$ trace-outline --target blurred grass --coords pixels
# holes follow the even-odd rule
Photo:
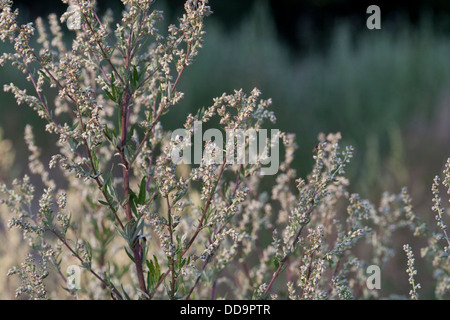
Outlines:
[[[285,131],[297,133],[298,149],[296,166],[299,174],[304,175],[312,168],[311,152],[319,132],[342,132],[344,143],[353,145],[356,149],[356,156],[350,168],[352,180],[361,180],[369,172],[382,167],[384,162],[391,161],[395,167],[401,167],[401,161],[410,156],[402,150],[404,131],[415,118],[424,126],[429,125],[441,97],[450,86],[450,43],[448,38],[433,28],[429,18],[424,17],[418,28],[413,28],[405,22],[387,26],[380,30],[369,30],[362,26],[357,30],[347,21],[338,22],[333,30],[329,46],[321,51],[315,50],[297,54],[292,53],[278,41],[274,24],[267,8],[259,3],[237,30],[229,32],[213,21],[208,24],[205,45],[193,66],[188,69],[181,85],[181,90],[185,92],[185,97],[177,113],[172,114],[171,125],[180,126],[188,112],[195,112],[199,107],[211,104],[212,98],[226,91],[242,88],[248,92],[255,86],[261,89],[265,98],[271,97],[278,120],[277,127]],[[394,170],[401,180],[402,170]],[[436,173],[439,168],[434,167],[429,170]],[[379,172],[373,174],[379,179]]]
[[[278,119],[276,126],[282,130],[296,133],[299,146],[295,166],[302,177],[310,170],[312,162],[312,150],[319,132],[342,132],[345,144],[352,144],[356,150],[356,157],[350,167],[350,178],[370,192],[370,185],[377,184],[380,179],[379,171],[386,163],[397,168],[394,172],[400,180],[408,173],[401,171],[403,163],[410,155],[404,149],[404,132],[414,119],[422,124],[428,124],[439,104],[440,98],[450,84],[450,43],[448,37],[441,34],[432,26],[431,19],[424,18],[419,27],[412,28],[408,23],[383,24],[381,30],[367,30],[363,24],[357,28],[348,21],[341,21],[334,26],[327,47],[320,49],[311,42],[312,49],[295,54],[279,41],[274,22],[266,5],[261,0],[240,24],[229,31],[212,16],[206,22],[207,34],[203,48],[193,65],[187,69],[179,87],[185,94],[185,100],[163,119],[165,126],[171,129],[181,127],[188,113],[194,113],[203,106],[211,106],[213,97],[242,88],[248,92],[254,87],[260,88],[264,98],[273,98],[273,107]],[[39,130],[44,125],[31,110],[25,106],[17,107],[11,94],[0,93],[0,124],[5,130],[5,136],[23,149],[23,130],[25,123],[31,122]],[[11,81],[23,87],[31,88],[13,67],[0,68],[0,86]],[[47,134],[37,141],[46,152],[51,146],[51,141]],[[308,34],[308,40],[314,41],[314,30],[301,30],[302,35]],[[0,51],[6,50],[5,45],[1,44]],[[436,168],[430,168],[430,172],[436,173]]]

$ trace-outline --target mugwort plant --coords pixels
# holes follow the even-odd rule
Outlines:
[[[0,39],[11,44],[12,51],[0,54],[0,66],[8,62],[23,73],[33,89],[29,91],[11,83],[4,85],[4,90],[14,95],[18,105],[27,104],[46,122],[45,132],[57,136],[57,150],[47,166],[43,161],[30,124],[26,126],[24,136],[29,152],[29,174],[1,185],[2,219],[8,215],[8,228],[21,230],[24,245],[31,247],[24,255],[25,261],[10,267],[8,274],[15,275],[20,282],[15,294],[37,299],[63,298],[98,299],[206,299],[228,298],[243,299],[360,299],[381,297],[380,291],[366,288],[366,267],[374,265],[383,270],[396,252],[392,239],[396,230],[411,230],[416,237],[427,236],[429,241],[422,254],[430,259],[435,270],[436,297],[447,298],[450,292],[449,243],[444,217],[447,213],[439,195],[440,179],[435,179],[433,190],[438,231],[430,230],[415,214],[406,188],[399,194],[384,193],[378,207],[350,191],[345,169],[353,155],[353,147],[340,148],[341,134],[320,134],[313,154],[314,164],[308,177],[298,178],[292,165],[296,148],[295,136],[277,129],[269,132],[263,127],[267,121],[275,123],[276,116],[269,108],[272,102],[256,88],[249,93],[238,90],[213,99],[210,106],[188,115],[183,128],[171,132],[164,129],[161,120],[184,98],[178,87],[185,71],[193,62],[204,41],[204,19],[212,13],[207,0],[187,0],[181,17],[163,33],[158,28],[164,13],[153,9],[151,0],[122,0],[123,10],[120,20],[115,21],[111,10],[100,16],[93,0],[63,0],[69,9],[59,18],[54,14],[23,25],[18,24],[18,11],[11,0],[0,0]],[[406,251],[413,299],[418,296],[411,248],[408,244]],[[12,150],[0,148],[0,178],[11,166]],[[443,186],[450,191],[450,158],[445,168]],[[218,122],[219,128],[203,132],[202,125]],[[64,36],[62,22],[67,24],[70,41]],[[43,188],[37,187],[31,181],[38,177]]]

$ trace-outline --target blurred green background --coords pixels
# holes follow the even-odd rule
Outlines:
[[[299,175],[304,176],[310,171],[312,164],[312,152],[319,132],[342,132],[344,146],[351,143],[356,151],[355,158],[349,168],[350,189],[376,202],[384,189],[397,194],[402,186],[409,187],[417,213],[427,221],[433,223],[431,211],[431,185],[434,175],[440,173],[450,152],[450,2],[442,0],[426,1],[379,1],[307,0],[303,1],[223,0],[210,0],[214,14],[206,20],[206,36],[204,46],[194,64],[186,70],[179,87],[186,95],[176,112],[171,112],[162,121],[168,129],[180,128],[188,114],[202,107],[211,105],[213,97],[242,88],[248,93],[255,86],[261,90],[264,98],[272,98],[274,110],[278,119],[276,126],[284,131],[296,133],[298,148],[295,165]],[[4,136],[15,143],[19,170],[26,170],[27,151],[22,139],[25,123],[33,123],[36,135],[44,125],[33,112],[25,106],[16,107],[12,94],[0,91],[0,125],[4,130]],[[16,1],[24,23],[54,11],[60,14],[66,9],[58,0]],[[165,11],[166,24],[182,13],[183,0],[157,1],[155,5]],[[5,83],[13,82],[24,88],[30,87],[13,67],[0,68],[0,88]],[[367,7],[376,3],[381,9],[381,30],[366,29]],[[36,140],[45,153],[50,153],[54,138],[44,133]],[[121,9],[119,1],[98,1],[101,10],[111,6],[118,18]],[[0,51],[9,50],[1,43]]]
[[[352,186],[366,197],[377,199],[382,190],[398,191],[401,186],[407,185],[418,198],[429,199],[431,179],[441,168],[450,152],[449,128],[450,116],[450,41],[450,3],[443,1],[380,1],[376,3],[381,9],[381,30],[368,30],[366,25],[368,1],[344,1],[308,0],[302,1],[210,0],[214,14],[206,20],[207,34],[204,45],[193,66],[187,69],[179,86],[186,95],[178,109],[163,119],[165,126],[173,129],[181,126],[187,114],[212,103],[212,98],[241,87],[248,92],[256,85],[263,93],[263,98],[273,98],[273,108],[278,118],[277,127],[285,131],[296,133],[299,147],[295,164],[299,175],[303,176],[310,170],[312,162],[311,152],[319,132],[342,132],[344,144],[352,144],[356,150],[356,156],[349,170]],[[26,156],[22,135],[25,123],[31,122],[36,126],[43,126],[32,111],[23,106],[17,107],[11,94],[0,93],[0,126],[4,128],[6,138],[13,140],[19,155]],[[15,1],[24,22],[55,12],[61,14],[66,10],[63,3],[53,0],[37,1]],[[166,23],[172,22],[183,10],[183,0],[158,1],[154,4],[165,11]],[[30,87],[15,69],[9,66],[0,69],[0,86],[11,81],[22,87]],[[108,6],[113,9],[117,18],[120,14],[122,4],[118,1],[97,1],[101,12]],[[50,150],[54,138],[44,134],[38,141],[45,152]],[[1,51],[8,50],[2,43]]]

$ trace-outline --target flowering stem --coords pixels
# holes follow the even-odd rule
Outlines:
[[[92,12],[95,18],[99,24],[103,31],[104,29],[106,33],[106,29],[105,27],[98,16],[95,10],[92,10]],[[125,55],[121,49],[120,46],[114,45],[113,48],[116,49],[116,47],[121,54],[123,58]],[[107,35],[111,42],[114,42],[110,34],[108,32]]]
[[[50,233],[51,232],[63,243],[65,247],[67,247],[69,251],[73,254],[73,256],[77,258],[87,270],[93,274],[97,279],[101,281],[104,286],[110,288],[113,293],[118,297],[122,300],[122,298],[121,294],[104,279],[93,270],[78,254],[56,230],[50,229]]]
[[[139,154],[144,144],[147,140],[163,112],[166,108],[167,107],[167,103],[162,106],[161,107],[156,116],[153,120],[150,126],[145,134],[136,151],[135,154],[130,162],[130,164],[132,164]],[[174,92],[178,84],[182,74],[186,66],[187,65],[183,65],[182,69],[179,71],[176,79],[171,88],[171,92]],[[148,75],[140,85],[139,83],[139,87],[144,84],[149,79],[161,68],[160,64],[155,70]],[[191,49],[191,45],[189,43],[187,50],[186,58],[187,57],[189,57],[189,53]]]
[[[202,266],[202,268],[200,271],[199,275],[198,275],[194,284],[189,291],[188,295],[186,296],[185,300],[189,300],[191,295],[198,284],[205,269],[206,269],[206,265],[210,262],[211,259],[214,254],[214,252],[211,252],[206,259]],[[214,295],[214,293],[213,292],[212,295],[212,299]],[[214,289],[214,286],[213,287]]]
[[[204,209],[198,226],[194,234],[186,246],[182,253],[183,256],[189,249],[192,245],[199,233],[203,228],[203,225],[205,217],[210,205],[215,192],[216,187],[221,178],[222,175],[225,167],[226,161],[226,157],[224,157],[224,158],[215,187],[213,189],[208,199]]]
[[[307,224],[302,224],[294,238],[290,249],[282,259],[277,269],[274,273],[267,287],[264,292],[264,295],[267,295],[275,280],[279,275],[287,260],[289,256],[293,253],[301,235],[303,230],[306,225]],[[305,215],[308,219],[312,212],[314,208],[314,204],[313,202],[306,212]],[[317,195],[317,191],[315,191],[311,199],[315,199],[316,195]]]
[[[308,270],[307,274],[306,281],[307,286],[304,287],[302,291],[301,299],[303,300],[305,296],[306,291],[307,293],[306,287],[307,289],[310,285],[309,286],[311,276],[312,268],[313,259],[314,255],[314,251],[310,253],[309,259]]]
[[[122,229],[124,228],[123,224],[118,216],[116,211],[110,200],[103,189],[103,184],[99,178],[99,174],[96,170],[92,156],[90,148],[86,139],[82,139],[84,144],[88,155],[91,167],[93,171],[94,180],[95,180],[104,197],[113,213],[115,217]],[[23,57],[24,62],[26,66],[28,74],[40,101],[46,111],[50,121],[54,124],[60,133],[62,133],[61,126],[56,122],[54,118],[50,117],[50,112],[47,105],[46,105],[45,101],[40,93],[36,83],[27,63],[25,62],[25,58]],[[62,85],[52,74],[44,65],[40,59],[35,55],[36,60],[40,65],[58,86],[61,89],[65,88]],[[84,125],[80,108],[76,99],[66,92],[67,97],[74,102],[78,112],[78,118],[84,131]]]
[[[201,277],[206,267],[206,266],[210,261],[215,252],[213,250],[208,256],[205,261],[199,274],[193,286],[190,290],[186,298],[184,299],[188,300],[200,280]],[[237,177],[235,188],[234,188],[232,197],[234,197],[237,191],[239,183],[239,178],[242,167],[242,165],[240,165],[238,171],[238,179]],[[248,269],[244,261],[243,264],[244,268],[247,276],[251,285],[252,286],[253,286],[252,281],[249,274]],[[214,299],[215,293],[216,281],[213,282],[211,293],[211,299]],[[216,236],[216,235],[221,233],[224,228],[226,224],[225,223],[222,227],[215,231],[212,237]],[[222,164],[221,173],[222,175],[223,170],[223,166]],[[221,245],[219,244],[218,248]],[[212,242],[211,237],[210,240]],[[224,164],[226,161],[225,159]]]
[[[198,226],[194,234],[188,243],[185,248],[181,253],[181,257],[183,257],[192,245],[196,238],[200,232],[204,227],[203,225],[206,214],[210,205],[215,192],[215,189],[222,176],[226,163],[226,158],[225,156],[215,185],[208,199],[204,209]],[[152,298],[156,292],[157,288],[162,284],[164,280],[170,272],[170,270],[167,270],[161,277],[161,278],[157,284],[156,284],[152,293],[150,293],[150,298]]]
[[[95,32],[91,23],[90,23],[88,18],[82,9],[81,11],[85,19],[85,21],[87,25],[92,33],[92,35],[100,50],[103,56],[103,57],[108,63],[111,67],[114,73],[118,78],[122,84],[125,84],[125,82],[118,71],[117,70],[111,60],[107,55],[101,43],[97,38],[95,35]],[[77,0],[77,2],[81,9],[82,6],[79,0]],[[93,8],[91,8],[91,11],[94,12]]]
[[[422,288],[421,287],[420,283],[416,283],[414,279],[414,277],[417,273],[417,271],[414,266],[414,261],[415,261],[413,253],[411,248],[409,244],[404,244],[403,249],[407,255],[408,260],[407,263],[407,267],[408,265],[407,271],[409,278],[408,280],[412,287],[412,288],[409,293],[411,297],[412,300],[418,300],[417,288],[418,289]]]
[[[171,207],[170,202],[168,196],[166,197],[166,201],[168,208],[168,225],[170,240],[171,247],[170,250],[170,271],[172,275],[171,286],[171,291],[170,296],[171,300],[174,300],[175,296],[175,283],[176,279],[175,268],[175,262],[173,250],[174,243],[173,240],[173,229],[172,218]]]

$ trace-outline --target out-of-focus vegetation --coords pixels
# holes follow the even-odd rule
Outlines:
[[[417,27],[412,28],[407,22],[393,25],[382,23],[382,30],[367,30],[364,25],[355,26],[343,20],[333,26],[327,46],[313,49],[293,52],[280,40],[268,6],[257,4],[239,24],[229,31],[212,16],[208,20],[205,44],[194,64],[187,71],[179,86],[185,96],[177,111],[170,114],[170,118],[162,119],[166,127],[173,129],[181,127],[188,113],[195,113],[200,107],[211,105],[213,97],[241,88],[248,92],[255,86],[263,92],[263,98],[272,98],[278,127],[288,132],[296,133],[299,147],[294,165],[301,177],[311,170],[311,154],[319,132],[342,132],[343,144],[353,144],[357,153],[349,169],[350,177],[364,197],[379,199],[382,190],[399,191],[402,185],[408,186],[417,207],[429,208],[430,190],[433,174],[439,172],[450,152],[450,42],[448,36],[439,32],[431,18],[424,17]],[[16,107],[13,95],[0,91],[0,125],[4,130],[4,136],[14,142],[16,153],[16,169],[26,170],[26,148],[23,143],[24,125],[31,122],[36,128],[35,133],[44,131],[38,128],[45,126],[27,106]],[[0,68],[0,86],[11,81],[24,88],[29,87],[13,67]],[[48,135],[37,137],[37,142],[44,152],[54,143],[47,141]],[[314,30],[300,30],[314,41]],[[0,43],[0,52],[9,49]]]
[[[329,46],[314,47],[322,40],[314,38],[314,30],[299,30],[304,37],[311,40],[310,47],[315,49],[293,52],[279,38],[269,7],[257,1],[255,7],[245,15],[240,24],[228,30],[213,16],[208,19],[206,42],[197,59],[180,83],[180,87],[186,94],[176,114],[164,120],[167,127],[174,128],[180,127],[188,113],[195,113],[199,107],[211,105],[213,97],[240,87],[248,91],[257,86],[266,98],[271,96],[278,120],[277,126],[287,131],[296,133],[299,145],[296,166],[300,174],[304,174],[311,168],[310,157],[318,132],[341,132],[345,143],[354,144],[357,153],[351,169],[355,180],[364,171],[363,187],[375,187],[385,165],[399,167],[413,155],[419,160],[423,154],[430,158],[434,158],[428,147],[432,143],[437,164],[449,150],[449,145],[445,138],[449,126],[442,117],[448,114],[449,105],[447,98],[450,87],[450,42],[447,36],[436,30],[434,20],[424,17],[417,27],[412,28],[407,22],[393,23],[383,21],[382,30],[367,30],[364,24],[356,25],[344,20],[330,27]],[[35,121],[31,111],[23,107],[16,107],[12,95],[0,92],[1,106],[0,125],[5,128],[5,136],[20,145],[24,125],[31,119]],[[0,72],[0,85],[11,82],[17,83],[22,77],[12,68],[3,68]],[[393,170],[400,184],[407,183],[406,174],[397,168]],[[169,7],[160,1],[158,5],[170,16]],[[424,130],[431,134],[422,141],[424,145],[416,145],[418,140],[424,137]],[[44,138],[40,140],[44,148],[51,146]],[[440,168],[430,167],[425,172],[435,172]],[[436,138],[429,130],[439,130]],[[435,122],[436,117],[440,122],[438,129]],[[440,137],[442,141],[428,141]],[[23,82],[22,87],[30,85]]]
[[[297,168],[302,175],[310,168],[309,158],[318,132],[342,132],[345,142],[355,145],[358,159],[353,163],[353,174],[357,181],[362,171],[366,180],[359,182],[369,192],[374,186],[377,191],[386,188],[386,183],[408,184],[408,165],[417,166],[413,158],[420,159],[424,174],[435,172],[439,163],[450,150],[448,141],[445,137],[449,135],[448,116],[449,105],[447,98],[450,87],[450,43],[448,37],[435,30],[429,19],[425,18],[418,28],[413,29],[405,23],[395,26],[384,25],[382,30],[364,30],[365,26],[355,32],[354,26],[344,21],[335,26],[329,47],[323,49],[294,54],[279,42],[269,11],[263,6],[257,6],[236,30],[230,33],[219,25],[212,22],[207,26],[208,33],[205,46],[181,85],[186,94],[173,125],[179,126],[186,114],[211,103],[211,98],[225,91],[243,87],[246,91],[257,85],[266,97],[271,97],[278,120],[277,125],[287,131],[296,132],[299,145]],[[424,162],[421,155],[425,155],[428,160]],[[386,169],[386,174],[379,174]]]

